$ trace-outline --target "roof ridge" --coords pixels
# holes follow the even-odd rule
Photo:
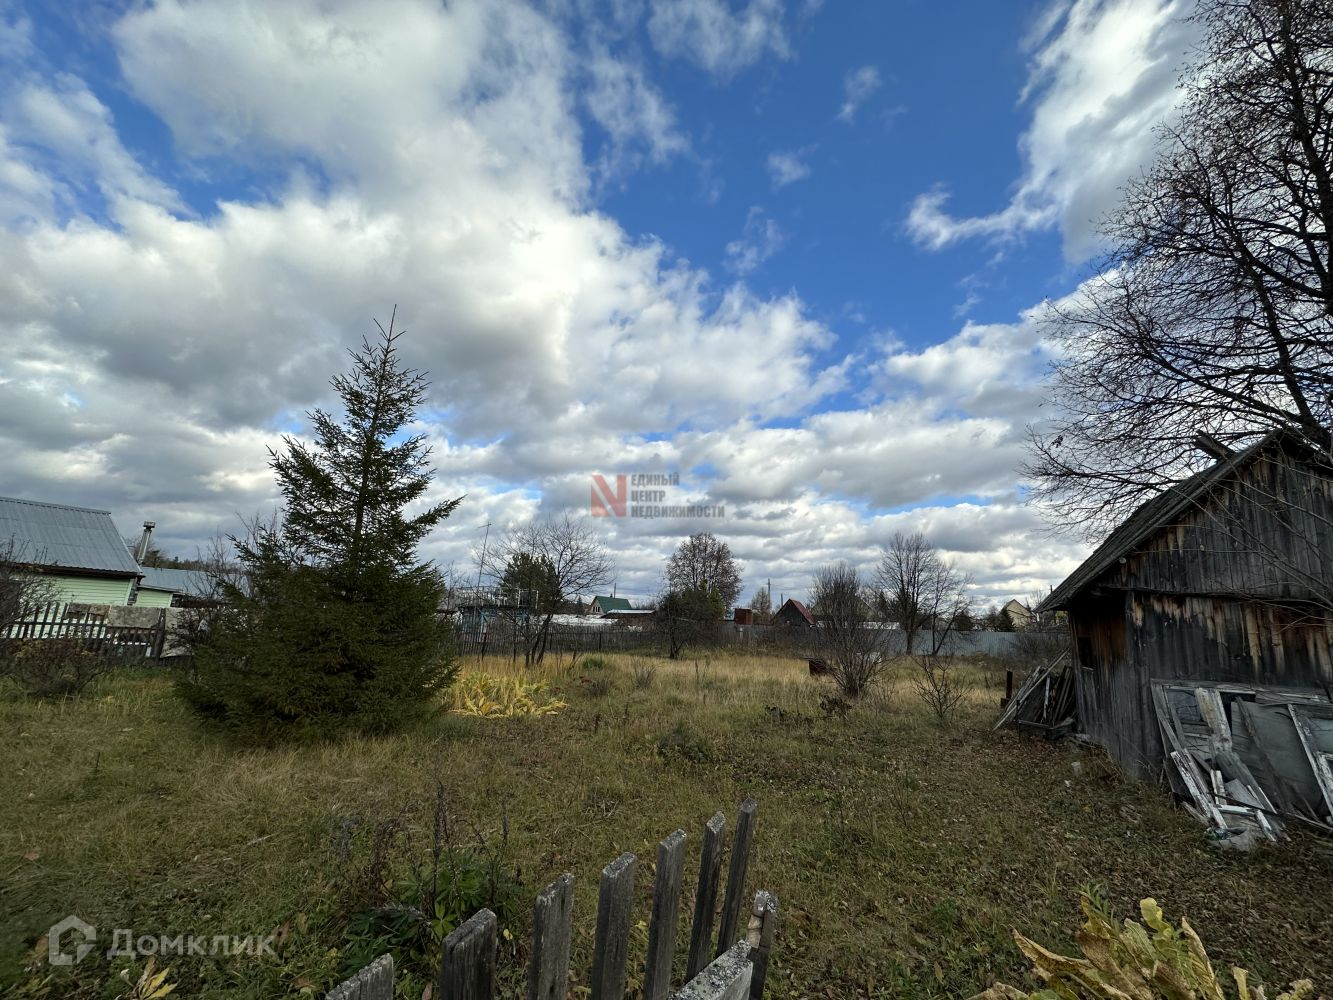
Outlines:
[[[112,511],[67,504],[62,504],[45,501],[31,500],[23,498],[0,496],[0,502],[10,502],[42,507],[71,510],[85,512],[110,515]]]

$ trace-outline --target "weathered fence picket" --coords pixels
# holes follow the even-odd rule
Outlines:
[[[753,968],[749,959],[749,947],[747,942],[738,942],[726,951],[675,995],[674,1000],[744,1000],[751,995]]]
[[[494,979],[498,922],[495,913],[488,909],[482,909],[450,933],[443,942],[440,972],[438,978],[438,991],[442,1000],[491,1000],[494,994]]]
[[[565,873],[549,885],[539,894],[534,908],[532,952],[530,961],[527,1000],[564,1000],[568,989],[569,958],[572,938],[573,874]]]
[[[671,970],[678,916],[686,835],[683,830],[676,830],[660,843],[658,850],[644,984],[644,1000],[664,1000],[670,991]]]
[[[731,856],[726,895],[724,900],[716,956],[720,956],[729,949],[739,933],[740,918],[745,890],[744,885],[747,869],[749,852],[753,835],[753,826],[757,803],[753,798],[748,798],[741,805]]]
[[[327,1000],[392,1000],[394,993],[392,956],[386,954],[381,956],[349,980],[340,985],[327,994]]]
[[[591,1000],[622,1000],[625,991],[634,885],[637,860],[634,854],[624,853],[604,869],[601,878],[591,986]]]
[[[778,909],[776,897],[761,889],[755,897],[746,937],[750,950],[750,957],[753,968],[749,996],[754,1000],[760,1000],[766,979],[769,961],[776,932]]]
[[[759,1000],[765,983],[776,931],[777,901],[769,892],[758,891],[741,938],[740,917],[757,805],[752,798],[743,802],[732,851],[717,952],[711,964],[704,965],[712,945],[712,928],[719,890],[726,820],[719,812],[705,824],[685,983],[673,1000]],[[591,973],[591,1000],[625,1000],[637,857],[626,852],[602,870]],[[574,876],[566,872],[543,889],[535,901],[526,1000],[563,1000],[569,992]],[[678,829],[658,844],[643,991],[644,1000],[664,1000],[671,995],[671,975],[682,888],[686,833]],[[443,942],[435,994],[438,1000],[494,1000],[499,921],[491,910],[483,908],[449,934]],[[327,994],[326,1000],[393,1000],[393,961],[387,954]]]
[[[708,964],[712,943],[712,934],[720,880],[725,827],[725,816],[719,811],[705,825],[687,968],[686,981],[692,980]]]

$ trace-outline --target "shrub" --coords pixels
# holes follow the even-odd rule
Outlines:
[[[1014,938],[1020,950],[1033,964],[1035,974],[1046,984],[1042,990],[1030,993],[999,982],[971,1000],[1047,1000],[1051,998],[1079,998],[1083,1000],[1120,1000],[1127,997],[1169,1000],[1227,1000],[1228,994],[1214,972],[1201,940],[1184,917],[1177,926],[1166,920],[1155,899],[1142,899],[1140,906],[1143,923],[1127,919],[1118,928],[1104,903],[1087,891],[1080,898],[1086,922],[1074,937],[1084,957],[1064,957],[1044,948],[1014,930]],[[1246,969],[1232,968],[1237,1000],[1265,1000],[1264,987],[1249,987]],[[1274,1000],[1301,1000],[1315,992],[1311,980],[1299,980]]]
[[[638,690],[645,690],[650,688],[654,685],[657,673],[657,665],[644,661],[636,661],[633,665],[632,669],[633,689]]]
[[[942,725],[947,725],[952,722],[966,690],[966,684],[955,668],[956,664],[953,657],[942,655],[929,656],[913,656],[912,660],[917,670],[914,686],[919,695]]]
[[[593,676],[585,676],[580,678],[580,684],[583,690],[587,692],[592,698],[602,698],[610,694],[615,688],[613,678],[606,673],[598,673]]]
[[[565,702],[549,696],[545,682],[525,682],[515,678],[498,678],[482,674],[467,674],[450,691],[451,710],[457,714],[488,718],[508,718],[551,715],[557,714],[568,706]]]
[[[95,679],[110,671],[115,661],[83,648],[79,641],[65,639],[7,640],[0,649],[0,675],[12,679],[29,695],[41,698],[51,698],[76,696]]]
[[[506,934],[520,913],[521,882],[508,854],[508,824],[505,820],[498,846],[477,832],[473,844],[455,844],[442,784],[437,781],[429,857],[424,859],[412,852],[410,839],[401,818],[394,817],[375,825],[364,864],[349,867],[343,883],[343,904],[348,913],[347,944],[341,955],[341,976],[347,979],[383,953],[393,953],[396,967],[404,971],[408,981],[398,985],[415,988],[414,996],[435,977],[444,936],[483,907],[493,910]],[[336,848],[345,862],[350,862],[357,820],[346,820]]]
[[[608,669],[612,666],[610,662],[606,657],[599,655],[591,655],[584,658],[582,662],[583,669],[591,671],[603,671]]]
[[[699,733],[682,720],[677,722],[673,728],[659,738],[656,749],[659,756],[667,760],[676,759],[695,764],[709,763],[713,758],[713,751],[707,740]]]

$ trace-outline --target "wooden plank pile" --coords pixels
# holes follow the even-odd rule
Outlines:
[[[1168,779],[1186,807],[1222,843],[1246,850],[1259,840],[1277,841],[1286,838],[1285,826],[1293,821],[1333,834],[1333,703],[1320,692],[1192,682],[1154,682],[1151,693],[1168,763]]]
[[[1010,724],[1054,738],[1072,732],[1076,721],[1076,702],[1073,671],[1069,663],[1069,655],[1067,649],[1049,663],[1031,672],[1011,698],[1007,701],[994,729]]]
[[[752,798],[743,802],[731,853],[719,930],[714,945],[713,929],[722,876],[725,818],[719,811],[706,823],[683,988],[674,996],[696,1000],[761,1000],[779,912],[776,898],[766,891],[758,892],[743,926],[745,884],[757,806]],[[594,950],[589,988],[590,1000],[623,1000],[626,990],[637,858],[627,852],[605,867],[601,875]],[[566,872],[539,893],[534,910],[526,1000],[563,1000],[570,991],[570,951],[573,934],[574,875]],[[678,829],[658,844],[643,986],[643,1000],[666,1000],[671,991],[671,975],[684,871],[686,832]],[[444,939],[434,995],[442,1000],[494,1000],[498,925],[494,912],[483,908]],[[393,963],[387,954],[326,995],[328,1000],[393,1000]]]

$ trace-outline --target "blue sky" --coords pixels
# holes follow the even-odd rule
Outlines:
[[[0,294],[0,455],[7,493],[110,509],[126,532],[146,517],[181,555],[275,501],[264,449],[328,394],[341,354],[397,303],[409,329],[406,352],[435,382],[423,425],[435,445],[439,493],[470,498],[426,552],[465,575],[484,524],[502,527],[567,509],[586,512],[592,473],[680,471],[686,497],[727,504],[728,519],[710,525],[743,560],[747,595],[761,579],[800,595],[818,565],[843,558],[869,569],[892,532],[923,530],[975,578],[979,604],[1042,591],[1078,563],[1084,543],[1053,535],[1022,498],[1023,429],[1043,416],[1041,303],[1074,292],[1101,248],[1094,222],[1115,205],[1117,188],[1152,159],[1154,126],[1172,114],[1175,79],[1190,40],[1185,0],[1057,0],[944,4],[683,0],[227,4],[0,4],[0,206],[6,274]],[[665,554],[697,523],[598,523],[619,561],[618,590],[643,597],[656,591]]]

